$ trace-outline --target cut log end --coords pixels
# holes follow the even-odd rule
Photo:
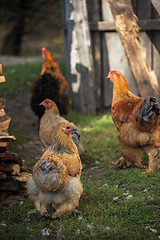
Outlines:
[[[19,164],[7,163],[6,166],[11,169],[13,170],[11,174],[14,175],[20,175],[20,165]]]
[[[0,74],[4,73],[3,72],[3,66],[4,65],[0,64]]]
[[[4,76],[0,76],[0,83],[7,81],[6,80]]]
[[[20,176],[16,176],[16,180],[20,181],[21,182],[27,182],[28,180],[32,175],[32,174],[26,172],[22,172],[18,175]]]

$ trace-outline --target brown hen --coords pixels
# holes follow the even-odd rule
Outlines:
[[[57,106],[53,101],[49,99],[45,99],[40,105],[43,105],[45,108],[45,112],[40,121],[40,127],[39,131],[40,139],[44,148],[47,148],[53,145],[55,140],[54,137],[57,126],[59,126],[66,123],[70,123],[67,120],[60,116],[60,114]],[[71,123],[74,128],[78,130],[75,131],[71,134],[73,142],[75,143],[79,151],[79,153],[80,155],[83,151],[84,150],[82,144],[80,143],[81,133],[80,131],[75,124]]]
[[[36,164],[33,169],[33,176],[28,180],[27,187],[28,194],[32,198],[37,209],[42,215],[50,216],[54,218],[60,217],[75,210],[75,207],[78,205],[80,197],[83,191],[82,185],[80,181],[81,172],[82,168],[81,161],[78,152],[77,148],[72,140],[71,133],[75,131],[72,124],[63,124],[56,130],[55,135],[55,145],[49,150],[44,153],[41,158]]]
[[[108,76],[114,84],[113,91],[113,95],[111,112],[112,118],[118,130],[118,140],[120,148],[122,153],[122,157],[113,164],[116,169],[122,167],[124,168],[129,167],[134,165],[138,167],[143,167],[142,163],[142,155],[141,150],[143,150],[148,154],[149,158],[149,171],[160,168],[160,101],[156,97],[152,97],[142,98],[135,95],[130,91],[129,86],[124,76],[120,72],[116,71],[110,71]]]

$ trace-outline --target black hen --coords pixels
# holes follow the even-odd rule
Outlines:
[[[32,109],[39,118],[40,119],[44,113],[44,107],[38,105],[46,99],[50,99],[54,101],[57,105],[61,114],[67,114],[69,111],[71,107],[71,99],[68,94],[68,84],[66,80],[62,75],[60,72],[59,66],[54,57],[47,49],[43,48],[42,49],[42,55],[44,59],[44,62],[42,68],[41,74],[33,81],[31,89],[32,90],[31,103],[31,107]]]

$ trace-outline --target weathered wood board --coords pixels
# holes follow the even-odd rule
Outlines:
[[[93,31],[89,34],[91,34],[92,54],[94,62],[94,70],[95,74],[94,81],[94,90],[95,102],[95,106],[97,111],[102,107],[103,101],[103,92],[102,85],[103,81],[102,70],[102,60],[101,55],[102,39],[101,34],[98,33],[100,32]],[[87,0],[88,17],[88,21],[91,22],[98,22],[100,19],[100,9],[101,11],[100,1],[94,0]]]
[[[121,0],[121,2],[119,2],[115,0],[108,0],[109,5],[111,9],[114,19],[116,25],[117,31],[121,39],[125,52],[130,64],[133,73],[137,83],[138,89],[142,97],[146,97],[149,95],[153,95],[158,96],[158,92],[157,89],[159,88],[159,84],[156,76],[153,70],[152,72],[150,68],[147,64],[146,61],[145,52],[140,43],[138,39],[138,29],[136,21],[136,16],[133,11],[131,4],[131,1],[125,0]]]
[[[149,95],[155,95],[160,97],[160,46],[160,2],[156,0],[123,0],[119,1],[115,0],[88,0],[84,1],[68,0],[61,0],[62,4],[63,16],[65,24],[65,37],[66,47],[68,79],[70,86],[70,92],[73,97],[73,102],[74,108],[83,112],[88,109],[88,105],[84,106],[86,102],[90,102],[94,98],[92,107],[97,110],[106,107],[110,107],[112,102],[112,90],[113,86],[111,82],[106,78],[110,70],[119,70],[126,78],[133,93],[140,96],[145,97]],[[91,59],[88,63],[88,58],[86,54],[86,48],[84,45],[88,44],[83,34],[87,36],[91,35],[91,50],[89,39],[89,52],[87,48],[87,54],[92,53]],[[83,82],[82,75],[89,79],[89,84],[84,84],[86,88],[83,88]],[[86,72],[87,69],[93,69],[93,75],[89,75]],[[87,19],[86,9],[83,8],[87,2],[88,20]],[[88,98],[85,95],[90,92],[92,97]],[[75,95],[75,89],[79,91]],[[86,60],[84,66],[84,55]],[[75,63],[78,58],[78,65]],[[121,24],[117,23],[121,20]],[[87,26],[87,21],[89,21]]]
[[[106,79],[107,75],[110,70],[117,70],[124,74],[129,84],[130,88],[133,92],[134,94],[138,94],[138,90],[131,70],[121,41],[119,35],[115,32],[107,32],[109,33],[104,33],[104,43],[103,50],[104,48],[103,55],[103,66],[104,86],[104,90],[105,94],[104,95],[104,102],[105,106],[110,106],[112,101],[112,93],[113,83],[110,82],[109,79]],[[103,20],[114,23],[114,20],[110,9],[107,1],[106,0],[102,0],[102,8]]]
[[[66,51],[67,61],[66,59],[67,65],[67,76],[70,88],[70,94],[72,98],[73,106],[76,109],[84,113],[95,113],[95,109],[94,86],[94,71],[93,60],[91,52],[91,44],[89,31],[87,10],[86,5],[86,0],[68,0],[64,1],[64,0],[62,2],[64,25],[65,23],[65,41]]]

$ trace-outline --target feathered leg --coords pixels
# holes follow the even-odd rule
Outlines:
[[[160,146],[146,146],[145,148],[144,146],[144,151],[148,154],[149,158],[149,160],[148,171],[151,172],[154,170],[159,170],[160,168]]]
[[[120,140],[119,141],[119,145],[122,153],[122,157],[117,161],[113,163],[113,165],[114,169],[123,168],[127,168],[132,166],[136,166],[142,168],[144,168],[145,167],[141,164],[142,160],[142,156],[141,149],[137,147],[136,148],[134,147],[128,146],[125,144]]]
[[[53,218],[57,218],[62,216],[63,215],[68,213],[72,213],[75,209],[76,206],[78,206],[80,197],[83,191],[82,185],[80,181],[79,177],[75,177],[70,180],[67,186],[63,191],[63,192],[65,195],[67,200],[59,205],[60,206],[56,207],[56,210],[52,215]]]
[[[34,202],[36,208],[40,213],[42,215],[48,216],[48,213],[47,206],[46,206],[38,199],[37,198]]]
[[[76,206],[77,205],[73,202],[67,202],[65,203],[58,208],[52,215],[52,218],[58,218],[68,213],[68,214],[73,212]]]

